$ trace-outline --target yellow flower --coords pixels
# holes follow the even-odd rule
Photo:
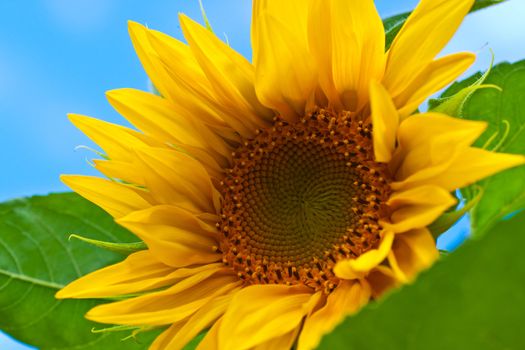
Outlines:
[[[509,167],[525,163],[522,156],[494,153],[471,146],[486,127],[485,123],[457,119],[434,113],[412,114],[426,98],[459,77],[476,58],[470,53],[459,53],[435,59],[473,4],[473,0],[422,0],[385,54],[384,27],[372,0],[286,0],[257,0],[254,4],[252,30],[253,64],[240,55],[202,26],[181,14],[180,21],[188,45],[132,22],[128,25],[132,40],[144,68],[162,97],[129,88],[107,92],[111,105],[141,131],[137,131],[79,115],[71,115],[71,121],[107,152],[108,160],[95,160],[96,168],[110,179],[80,176],[63,176],[64,182],[81,195],[100,206],[147,244],[148,249],[132,254],[121,263],[96,271],[68,285],[56,295],[60,298],[98,298],[124,296],[123,300],[95,307],[86,315],[90,320],[110,324],[167,327],[150,349],[180,349],[202,330],[211,327],[198,349],[289,349],[296,341],[299,350],[310,349],[345,316],[392,287],[409,281],[438,258],[435,242],[426,227],[456,202],[450,192]]]

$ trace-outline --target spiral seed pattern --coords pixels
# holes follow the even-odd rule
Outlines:
[[[339,282],[331,270],[338,260],[355,258],[378,244],[381,227],[378,222],[381,217],[386,215],[387,209],[384,204],[389,194],[389,177],[386,165],[374,162],[371,135],[371,126],[367,123],[355,120],[350,113],[337,114],[324,110],[318,110],[295,124],[290,124],[277,117],[272,128],[257,131],[257,137],[245,141],[233,154],[233,165],[222,183],[223,199],[221,220],[218,224],[223,236],[219,249],[223,254],[223,262],[236,270],[239,276],[249,284],[266,283],[304,284],[316,290],[323,290],[329,293]]]

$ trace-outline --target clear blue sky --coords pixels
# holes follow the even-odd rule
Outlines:
[[[0,170],[0,201],[16,197],[67,190],[57,177],[62,173],[95,174],[85,160],[93,156],[88,151],[73,151],[76,145],[94,146],[67,121],[65,113],[74,112],[94,116],[114,122],[125,123],[108,105],[103,94],[107,90],[124,87],[147,89],[147,78],[134,53],[127,32],[126,20],[132,19],[181,39],[181,32],[177,20],[177,12],[183,12],[194,18],[201,19],[197,0],[159,0],[155,1],[119,0],[48,0],[40,1],[20,0],[16,1],[0,1],[0,156],[2,164]],[[480,58],[471,72],[486,69],[490,60],[489,47],[495,51],[497,61],[514,61],[525,58],[525,0],[511,0],[506,4],[469,16],[457,35],[445,51],[450,52],[466,50],[477,52]],[[216,33],[227,35],[230,45],[250,58],[249,33],[251,2],[246,0],[204,1],[208,15]],[[381,15],[388,16],[412,9],[418,1],[412,0],[376,0]],[[464,222],[440,244],[452,247],[467,233]],[[0,350],[17,350],[25,348],[0,335]]]

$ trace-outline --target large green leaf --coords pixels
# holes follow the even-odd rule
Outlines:
[[[468,349],[499,350],[518,350],[524,348],[525,341],[523,335],[519,330],[523,325],[525,305],[525,265],[522,258],[522,250],[525,245],[525,212],[509,220],[502,222],[481,238],[469,241],[455,252],[444,257],[432,268],[421,275],[415,284],[407,286],[366,307],[358,314],[345,320],[330,334],[324,337],[319,349],[369,350],[384,349],[421,350]]]
[[[398,33],[402,27],[406,20],[410,14],[410,12],[406,12],[401,14],[386,18],[383,22],[385,28],[386,42],[386,49],[389,49],[395,37]],[[507,1],[508,0],[476,0],[474,5],[470,12],[474,12],[485,8],[494,5]]]
[[[525,154],[525,90],[525,60],[513,64],[503,63],[495,66],[485,80],[485,84],[493,84],[501,87],[502,91],[494,89],[484,89],[478,90],[465,102],[462,112],[458,117],[476,120],[486,120],[489,124],[488,129],[476,143],[477,146],[482,147],[491,139],[488,149],[497,148],[498,152]],[[480,182],[479,184],[483,189],[483,197],[471,212],[471,220],[473,229],[480,233],[488,229],[503,217],[515,211],[525,207],[525,165],[517,168],[508,170]],[[470,85],[481,76],[480,72],[474,76],[453,85],[442,95],[446,98],[453,95],[462,89]],[[474,193],[467,188],[461,192],[469,200]],[[435,106],[436,102],[431,105]]]
[[[43,349],[70,350],[131,349],[146,349],[154,334],[138,335],[141,345],[132,340],[120,341],[130,333],[115,333],[93,334],[90,329],[106,327],[84,320],[83,315],[98,302],[90,300],[71,300],[59,301],[54,298],[54,294],[64,285],[82,275],[99,268],[123,259],[121,255],[98,249],[76,240],[68,241],[68,234],[77,233],[96,239],[119,242],[130,242],[137,240],[130,233],[115,224],[107,214],[87,201],[72,193],[67,193],[11,201],[0,205],[0,329],[20,340]]]
[[[472,12],[480,10],[490,6],[499,4],[504,2],[508,0],[476,0],[476,1],[471,11]]]

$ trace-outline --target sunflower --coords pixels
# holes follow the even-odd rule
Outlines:
[[[435,240],[426,227],[457,202],[450,192],[504,169],[524,163],[523,156],[494,153],[471,146],[486,128],[486,123],[458,119],[436,113],[416,113],[416,109],[426,98],[458,78],[475,60],[473,53],[459,53],[435,59],[473,4],[474,0],[422,0],[408,19],[386,53],[384,27],[372,0],[291,0],[287,1],[255,0],[253,7],[252,32],[253,60],[252,64],[205,28],[182,14],[179,19],[187,44],[130,21],[130,36],[141,61],[159,95],[126,88],[107,92],[109,103],[140,131],[73,114],[70,120],[105,151],[107,157],[93,163],[108,179],[83,176],[63,176],[63,181],[78,193],[101,207],[148,245],[146,249],[130,254],[125,260],[76,280],[57,293],[57,298],[97,298],[118,297],[118,301],[98,306],[89,311],[86,318],[102,323],[151,328],[166,328],[149,349],[180,349],[204,329],[210,328],[198,349],[289,349],[294,343],[299,350],[316,348],[320,338],[341,320],[392,287],[406,283],[438,258]]]

